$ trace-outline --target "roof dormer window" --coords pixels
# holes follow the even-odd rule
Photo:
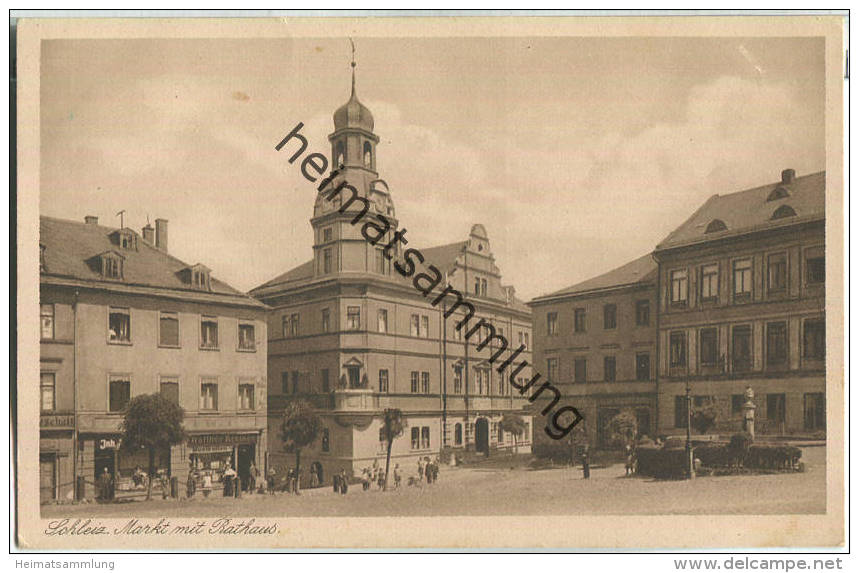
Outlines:
[[[785,198],[790,196],[789,190],[783,186],[778,186],[773,189],[767,198],[767,202]]]
[[[101,273],[105,278],[114,279],[123,279],[123,258],[117,253],[111,252],[107,252],[100,255],[101,269]]]
[[[130,229],[124,228],[114,232],[111,237],[112,242],[124,250],[138,250],[137,235]]]
[[[727,227],[723,220],[717,219],[713,219],[708,225],[705,230],[705,234],[708,233],[723,231],[727,230]]]
[[[782,205],[775,210],[771,218],[773,220],[789,217],[795,216],[797,215],[794,209],[788,205]]]
[[[202,290],[211,291],[211,284],[210,269],[199,263],[182,270],[183,282],[188,283],[194,288],[198,290]]]

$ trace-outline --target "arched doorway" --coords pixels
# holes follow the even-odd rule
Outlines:
[[[476,420],[475,429],[475,445],[476,451],[484,453],[488,455],[489,451],[489,424],[487,418],[480,418]]]

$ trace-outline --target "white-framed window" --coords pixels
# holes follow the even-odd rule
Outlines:
[[[333,252],[332,248],[324,248],[323,251],[323,274],[330,274],[332,271],[332,266]]]
[[[379,369],[379,393],[387,393],[389,390],[389,373],[387,369]]]
[[[239,344],[238,349],[245,351],[252,351],[256,349],[255,334],[255,327],[253,323],[247,322],[240,322],[238,328],[238,336]]]
[[[671,302],[677,304],[685,304],[688,299],[688,271],[685,269],[672,270],[670,274]]]
[[[431,447],[430,432],[430,428],[426,426],[421,428],[421,449],[430,449]]]
[[[378,309],[378,332],[383,333],[388,333],[388,314],[387,309]]]
[[[547,315],[547,335],[553,335],[557,334],[557,328],[558,312],[548,312]]]
[[[410,317],[410,335],[414,337],[420,336],[420,316],[417,314],[412,314]]]
[[[361,326],[360,315],[360,306],[348,306],[347,309],[347,330],[360,330]]]
[[[463,371],[462,366],[456,365],[454,368],[454,394],[460,394],[464,391],[462,385],[463,379],[462,375]]]
[[[426,394],[430,394],[430,376],[429,372],[421,372],[421,393]]]
[[[734,299],[747,299],[751,297],[752,291],[752,263],[751,259],[742,259],[734,261],[733,266]]]
[[[325,333],[330,332],[330,309],[324,308],[321,312],[321,322],[322,332]]]
[[[429,337],[429,317],[425,315],[422,315],[421,318],[420,332],[420,336],[427,338]]]
[[[218,349],[218,319],[214,316],[201,316],[201,331],[200,346],[204,349]]]
[[[415,394],[419,393],[420,388],[419,385],[419,371],[412,371],[410,374],[410,387],[411,393]]]
[[[414,450],[420,449],[420,427],[412,427],[410,431],[411,435],[411,449]]]
[[[254,394],[254,385],[252,381],[240,381],[238,389],[239,393],[239,409],[242,410],[251,411],[255,409]]]
[[[110,307],[109,312],[109,342],[123,344],[127,344],[131,343],[131,318],[130,309],[126,308]]]
[[[53,304],[40,304],[40,319],[41,339],[46,340],[55,338],[55,308]]]
[[[56,374],[53,372],[41,372],[40,377],[40,407],[41,411],[46,412],[55,410],[56,406],[55,399],[55,394]]]
[[[290,317],[290,335],[294,337],[298,336],[300,333],[300,313],[292,313]]]
[[[218,384],[216,378],[204,378],[201,380],[200,403],[200,410],[205,411],[218,411]]]
[[[716,299],[719,294],[719,267],[718,263],[713,263],[711,264],[707,264],[701,267],[701,296],[702,300],[709,300]]]

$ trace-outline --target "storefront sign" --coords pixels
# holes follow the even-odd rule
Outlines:
[[[97,449],[100,450],[115,449],[120,447],[121,443],[121,439],[109,438],[104,438],[96,440]]]
[[[188,444],[193,448],[205,446],[214,446],[233,445],[252,444],[256,443],[257,434],[205,434],[203,435],[193,435],[188,437]]]
[[[41,414],[40,419],[40,428],[74,429],[74,414]]]

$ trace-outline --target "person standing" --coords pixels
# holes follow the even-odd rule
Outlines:
[[[340,492],[342,495],[346,495],[348,488],[348,480],[346,474],[345,469],[342,469],[339,476],[340,480]]]
[[[433,481],[436,482],[438,481],[439,470],[440,466],[440,462],[438,456],[436,456],[433,461]]]
[[[196,487],[196,477],[195,470],[192,469],[188,475],[186,486],[186,495],[188,499],[194,498]]]
[[[250,464],[248,478],[247,490],[249,494],[253,494],[256,487],[256,484],[258,471],[253,461]]]
[[[99,498],[103,501],[108,501],[110,498],[110,485],[111,477],[107,467],[104,467],[102,473],[99,477],[98,484]]]
[[[207,498],[210,494],[212,490],[212,477],[210,471],[206,471],[203,476],[202,487],[204,498]]]
[[[268,473],[267,484],[268,493],[273,496],[275,494],[276,474],[274,468],[270,468]]]
[[[423,458],[419,458],[418,461],[418,475],[419,481],[423,481],[424,477],[424,473],[425,467]]]
[[[590,477],[589,452],[589,448],[587,444],[583,446],[581,459],[583,471],[583,479],[589,479]]]
[[[229,462],[226,463],[226,468],[223,475],[224,487],[224,497],[232,497],[234,493],[233,489],[235,485],[234,480],[235,476],[237,475],[235,471],[231,466]]]
[[[167,499],[169,492],[169,478],[165,470],[159,470],[159,482],[161,490],[162,495],[162,499]]]

